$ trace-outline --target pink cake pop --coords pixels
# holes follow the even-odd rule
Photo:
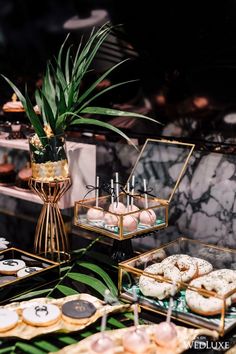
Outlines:
[[[115,214],[105,213],[104,220],[105,225],[112,226],[118,226],[119,222],[119,216],[113,215]]]
[[[134,196],[133,198],[134,193],[134,189],[133,184],[134,186],[134,182],[133,175],[132,180],[132,191],[130,196],[130,185],[131,184],[127,183],[127,203],[126,212],[140,211],[139,210],[139,208],[135,205],[133,204],[134,200]],[[138,219],[139,217],[139,212],[136,213],[131,215]]]
[[[135,205],[134,204],[134,195],[135,181],[135,177],[133,174],[132,179],[132,188],[131,195],[132,193],[131,200],[130,211],[139,211],[140,209]],[[139,212],[137,213],[135,213],[134,216],[138,218],[140,214]]]
[[[97,176],[96,181],[96,194],[95,199],[96,199],[95,203],[96,208],[90,208],[87,213],[87,220],[90,222],[98,222],[103,220],[104,214],[104,210],[98,206],[99,188],[99,176]]]
[[[133,215],[127,215],[123,216],[123,230],[125,233],[134,232],[136,229],[137,231],[138,222],[137,218]],[[126,211],[129,212],[130,206],[130,195],[129,197],[130,187],[128,182],[127,188],[127,192],[128,192],[126,200],[127,205],[126,206]],[[120,225],[119,225],[120,227],[122,226]]]
[[[148,226],[153,226],[156,222],[156,215],[153,209],[149,209],[148,208],[148,205],[147,190],[146,180],[144,179],[143,181],[145,197],[145,209],[147,209],[149,210],[144,210],[140,213],[139,217],[141,225],[142,224]]]
[[[135,303],[134,306],[134,327],[125,334],[123,338],[123,345],[125,352],[142,354],[146,352],[149,346],[150,342],[149,336],[148,335],[145,330],[138,329],[139,322],[138,319],[138,312],[137,295],[135,291],[135,289],[133,289],[133,294]]]
[[[171,316],[173,305],[173,297],[176,292],[176,284],[174,281],[173,286],[171,293],[171,296],[169,302],[169,307],[168,309],[166,321],[164,322],[159,323],[156,327],[154,334],[154,339],[157,344],[162,347],[174,348],[177,344],[177,333],[176,326],[172,323],[171,322]]]
[[[114,354],[115,350],[115,345],[113,341],[109,336],[104,333],[106,329],[107,318],[107,314],[108,313],[104,312],[101,322],[101,332],[99,336],[91,343],[91,349],[88,353],[95,354]],[[109,303],[110,295],[110,291],[107,289],[104,294],[104,299],[105,303]]]

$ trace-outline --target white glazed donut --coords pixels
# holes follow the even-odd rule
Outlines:
[[[5,259],[1,261],[0,262],[0,273],[3,274],[7,274],[9,275],[17,273],[17,271],[25,267],[26,265],[24,261],[17,259]]]
[[[38,303],[24,309],[22,313],[23,321],[30,325],[37,326],[49,326],[55,323],[60,318],[61,314],[61,312],[58,306],[51,304]]]
[[[0,311],[0,332],[4,332],[9,330],[16,326],[16,325],[18,322],[19,318],[16,312],[12,310],[1,308]]]
[[[188,282],[194,278],[197,274],[197,264],[193,259],[193,258],[187,255],[183,254],[177,254],[168,257],[161,262],[164,267],[177,267],[179,270],[181,274],[181,280],[184,282]]]
[[[226,269],[220,269],[215,271],[214,271],[209,274],[210,277],[215,277],[220,280],[221,279],[225,280],[228,284],[229,288],[228,292],[234,289],[236,289],[236,270]],[[236,302],[236,291],[232,296],[231,298],[232,302]]]
[[[207,294],[200,293],[196,290],[187,289],[185,296],[187,304],[192,311],[199,314],[209,316],[213,315],[220,314],[224,305],[223,300],[214,296],[207,297]],[[210,275],[206,275],[198,278],[191,281],[189,285],[195,287],[199,289],[216,292],[218,295],[222,295],[226,294],[229,290],[228,284],[225,280],[221,279],[217,279],[216,277],[211,277]],[[226,305],[227,307],[231,305],[231,300],[230,298],[226,300]]]
[[[198,272],[197,276],[200,276],[205,275],[209,273],[213,270],[213,267],[211,263],[203,259],[195,257],[193,257],[193,259],[197,264]]]
[[[181,275],[179,270],[175,267],[170,268],[166,267],[163,267],[161,263],[156,263],[151,265],[144,269],[145,272],[162,276],[167,279],[172,281],[173,283],[164,282],[155,280],[155,279],[141,274],[139,281],[139,287],[142,293],[146,296],[155,297],[161,300],[171,295],[174,295],[179,289],[178,285],[175,286],[175,292],[173,284],[181,281]]]

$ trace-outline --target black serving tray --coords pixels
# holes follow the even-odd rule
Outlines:
[[[39,267],[43,268],[43,269],[30,274],[24,277],[15,279],[15,280],[2,284],[0,284],[0,303],[6,303],[11,299],[21,294],[34,289],[39,288],[54,281],[59,278],[60,274],[60,263],[52,261],[16,248],[10,248],[6,250],[0,251],[0,261],[7,259],[18,259],[22,260],[26,263],[26,267]],[[4,276],[4,274],[0,274],[0,278]]]

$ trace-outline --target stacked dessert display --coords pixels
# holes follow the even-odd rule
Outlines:
[[[14,93],[11,100],[5,103],[2,108],[4,115],[9,123],[8,127],[9,131],[8,139],[19,139],[24,138],[24,135],[22,131],[22,123],[24,123],[25,117],[25,110],[22,104],[18,99],[15,93]]]

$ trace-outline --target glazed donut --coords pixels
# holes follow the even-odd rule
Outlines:
[[[161,262],[164,268],[165,267],[174,267],[174,266],[178,268],[181,274],[181,280],[184,282],[188,282],[194,278],[195,277],[196,277],[198,271],[197,267],[197,263],[193,260],[193,258],[187,255],[183,254],[177,254],[168,257]]]
[[[203,315],[209,316],[219,314],[221,313],[223,304],[223,300],[213,296],[208,297],[204,294],[199,293],[197,290],[193,290],[187,289],[185,294],[186,302],[189,307],[193,312]],[[197,288],[215,292],[220,295],[223,295],[229,291],[229,287],[227,282],[222,279],[218,279],[215,277],[211,277],[210,275],[206,275],[198,278],[191,281],[189,285],[193,286]],[[226,300],[226,305],[227,307],[231,305],[231,300],[230,298]]]
[[[139,281],[139,287],[143,295],[157,298],[161,300],[171,295],[174,295],[179,289],[178,285],[175,286],[175,290],[173,284],[165,282],[158,281],[153,278],[143,275],[141,275]],[[167,268],[169,267],[163,267],[161,263],[156,263],[151,265],[144,269],[145,272],[158,275],[163,276],[167,279],[177,283],[181,281],[181,276],[180,272],[177,267]]]
[[[234,289],[236,289],[236,270],[226,269],[220,269],[210,273],[209,276],[212,277],[216,278],[220,280],[222,279],[228,283],[228,287],[229,287],[228,291],[230,291]],[[232,296],[231,298],[232,302],[236,303],[236,291]]]
[[[197,263],[198,273],[197,271],[197,276],[200,276],[205,275],[209,273],[213,270],[213,267],[211,263],[203,259],[195,257],[192,257],[192,259]]]

